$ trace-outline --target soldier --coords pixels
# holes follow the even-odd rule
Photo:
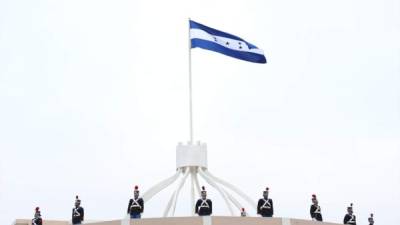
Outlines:
[[[42,225],[42,221],[43,222],[41,217],[41,213],[39,207],[36,207],[35,210],[34,218],[32,220],[32,225]]]
[[[269,192],[269,188],[267,187],[265,191],[263,193],[263,198],[259,199],[257,209],[257,214],[259,214],[263,217],[272,217],[274,212],[272,199],[270,199],[268,198]]]
[[[135,186],[134,191],[134,198],[129,200],[129,202],[127,212],[130,216],[131,219],[140,219],[141,217],[141,213],[143,213],[144,209],[144,203],[143,199],[139,197],[139,193],[138,186]]]
[[[246,217],[247,215],[247,214],[244,208],[241,208],[241,217]]]
[[[84,208],[80,206],[81,202],[77,194],[75,202],[75,206],[72,210],[72,224],[81,224],[84,219]]]
[[[310,213],[312,220],[321,221],[323,221],[322,217],[321,210],[320,206],[318,205],[318,201],[315,194],[313,194],[312,197],[312,203],[313,203],[310,208]]]
[[[373,214],[371,213],[369,218],[368,219],[369,225],[374,225],[374,223]]]
[[[209,199],[207,199],[207,193],[204,186],[202,188],[201,195],[201,199],[198,199],[195,206],[195,213],[199,215],[200,216],[210,216],[212,213],[212,201]]]
[[[349,212],[345,215],[344,220],[344,224],[355,225],[356,225],[356,217],[353,213],[353,204],[352,202],[348,208],[347,206],[347,211]]]

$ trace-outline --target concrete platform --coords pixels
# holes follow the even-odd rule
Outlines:
[[[177,217],[155,218],[147,218],[132,220],[116,220],[96,222],[86,222],[83,224],[98,225],[338,225],[337,223],[321,222],[314,221],[310,220],[294,219],[286,218],[273,218],[251,217],[247,217],[214,216],[210,217]],[[69,225],[70,221],[44,220],[43,221],[43,225]],[[23,219],[17,219],[13,225],[31,225],[31,220]]]

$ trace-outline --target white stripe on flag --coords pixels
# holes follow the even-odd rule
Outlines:
[[[238,40],[224,37],[212,35],[200,29],[197,29],[193,28],[191,29],[190,30],[190,38],[193,39],[195,38],[204,40],[216,43],[224,47],[237,51],[249,52],[264,55],[263,50],[259,49],[249,49],[248,45],[245,42]]]

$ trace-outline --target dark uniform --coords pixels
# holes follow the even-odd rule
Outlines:
[[[83,207],[79,207],[81,206],[77,207],[76,207],[72,209],[72,224],[81,224],[84,219],[84,211]]]
[[[373,214],[371,213],[369,218],[368,219],[369,225],[373,225],[374,223]]]
[[[129,201],[127,213],[131,215],[132,216],[136,215],[140,215],[144,210],[144,202],[142,198],[138,198],[136,199],[130,199]],[[137,218],[136,216],[135,218]]]
[[[257,214],[259,214],[264,217],[272,217],[274,213],[273,204],[273,203],[272,199],[267,198],[269,199],[261,198],[263,199],[259,199],[257,209]]]
[[[315,194],[312,195],[312,200],[313,204],[310,207],[310,214],[312,219],[318,221],[323,221],[321,212],[321,208],[318,204],[318,202],[317,198]]]
[[[272,217],[274,213],[273,203],[272,199],[268,198],[269,190],[268,186],[265,191],[263,193],[264,198],[259,199],[257,207],[257,214],[259,214],[263,217]]]
[[[42,221],[43,222],[41,217],[37,218],[32,219],[32,225],[42,225]]]
[[[131,219],[137,219],[141,218],[141,213],[143,213],[144,209],[144,203],[143,199],[139,197],[139,193],[138,186],[135,186],[134,194],[134,198],[129,200],[127,212],[130,215]]]
[[[43,223],[43,219],[42,221],[41,214],[38,206],[37,208],[36,206],[34,218],[32,220],[32,225],[42,225]]]
[[[344,224],[355,225],[356,225],[356,217],[353,213],[353,205],[351,202],[350,207],[347,207],[347,209],[348,213],[345,216],[343,222]]]
[[[315,204],[311,205],[310,210],[310,214],[312,219],[314,219],[318,221],[323,221],[322,215],[321,213],[321,209],[319,205],[313,205]]]
[[[81,201],[77,195],[76,197],[75,206],[72,210],[72,224],[81,224],[84,219],[84,208],[80,206]]]
[[[196,203],[195,209],[195,213],[199,215],[200,216],[208,216],[212,214],[212,201],[209,199],[199,199]]]
[[[354,215],[346,214],[344,218],[344,224],[356,225],[356,216]]]
[[[207,193],[204,186],[202,186],[201,197],[201,199],[198,199],[195,206],[195,213],[199,215],[200,216],[210,216],[212,213],[212,201],[209,199],[207,199]]]

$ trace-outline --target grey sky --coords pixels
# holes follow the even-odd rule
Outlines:
[[[174,172],[176,143],[188,139],[187,57],[188,17],[201,23],[241,36],[264,50],[269,63],[265,65],[253,64],[199,49],[192,50],[194,97],[195,139],[208,142],[209,171],[237,185],[255,199],[260,197],[265,186],[269,186],[276,205],[276,216],[309,218],[308,209],[312,193],[317,193],[326,221],[341,222],[348,204],[353,201],[359,224],[366,224],[370,212],[375,212],[377,224],[399,224],[400,192],[400,43],[400,0],[355,1],[342,0],[330,1],[307,0],[255,1],[94,1],[43,1],[1,0],[0,7],[0,224],[10,224],[14,218],[32,218],[34,206],[40,205],[45,219],[69,219],[75,193],[80,195],[89,219],[117,219],[123,216],[134,185],[138,184],[142,191]],[[170,193],[164,193],[147,204],[145,217],[161,216]],[[215,201],[216,214],[225,216],[228,212],[215,192],[209,191]],[[179,203],[178,215],[187,215],[189,205],[187,189]]]

